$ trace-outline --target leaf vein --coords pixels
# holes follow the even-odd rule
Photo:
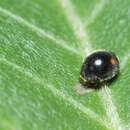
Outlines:
[[[85,26],[80,19],[80,18],[76,13],[73,6],[69,0],[59,0],[61,5],[64,10],[69,22],[70,22],[73,28],[74,32],[77,37],[77,39],[81,42],[83,46],[87,46],[86,50],[86,54],[90,53],[92,50],[92,48],[87,34],[85,30]],[[66,49],[79,55],[79,53],[76,49],[72,48],[69,46],[67,44],[64,40],[57,38],[57,36],[53,36],[55,35],[50,32],[47,32],[40,28],[32,24],[25,20],[21,17],[16,15],[9,11],[1,7],[0,8],[0,12],[1,12],[9,16],[14,19],[18,22],[23,24],[30,28],[37,33],[40,33],[41,35],[46,37],[54,41],[59,45]],[[124,129],[123,126],[123,124],[121,124],[120,118],[117,112],[116,107],[113,103],[110,89],[105,87],[104,86],[104,90],[102,90],[102,92],[101,97],[104,102],[105,106],[107,105],[108,109],[105,107],[107,113],[108,120],[109,118],[114,128],[119,130]],[[98,121],[102,124],[104,121],[104,125],[107,127],[108,127],[106,122],[99,118],[99,116],[95,113],[83,105],[79,103],[70,96],[67,96],[54,87],[50,85],[48,85],[48,89],[54,94],[58,96],[60,96],[65,100],[66,100],[70,103],[76,108],[77,108],[86,114],[90,117]],[[25,71],[25,69],[11,62],[6,59],[0,59],[2,61],[3,61],[9,65],[10,65],[21,72],[35,80],[37,82],[43,85],[44,85],[43,80],[33,75],[33,76],[28,72]],[[121,63],[122,69],[125,65],[130,55],[130,53],[129,53],[122,63]],[[91,19],[95,19],[95,17],[99,14],[97,13],[92,12],[93,15]],[[100,12],[102,6],[100,4],[98,12],[99,11]],[[112,110],[112,113],[110,113],[110,110]],[[110,115],[113,114],[112,116]]]
[[[89,38],[85,30],[85,26],[84,25],[80,19],[80,18],[75,11],[73,6],[69,0],[59,0],[59,2],[61,6],[64,10],[66,16],[69,22],[73,28],[74,33],[77,38],[81,44],[82,47],[85,48],[85,52],[87,55],[91,52],[92,48],[90,43]]]
[[[108,119],[112,122],[111,123],[113,126],[115,130],[125,130],[125,126],[121,121],[121,120],[117,111],[117,109],[113,102],[112,97],[112,95],[110,89],[109,90],[108,86],[104,86],[102,89],[101,94],[100,92],[101,96],[100,96],[102,101],[104,105],[104,109],[105,108]],[[121,63],[121,72],[125,66],[127,62],[130,57],[130,51],[128,51],[124,57]]]
[[[90,109],[85,107],[84,105],[78,102],[71,96],[65,94],[61,91],[49,84],[48,83],[46,87],[43,88],[47,89],[52,92],[54,96],[59,97],[60,97],[65,101],[66,101],[71,104],[74,108],[79,110],[90,117],[92,119],[104,126],[109,129],[108,123],[107,123],[106,119],[102,120],[97,114]],[[30,73],[27,71],[22,67],[18,65],[17,64],[10,61],[5,58],[0,58],[0,60],[2,63],[6,63],[5,64],[10,66],[19,72],[23,74],[29,78],[30,78],[37,83],[44,86],[45,84],[45,80],[40,78],[37,76],[31,73]]]
[[[87,33],[86,35],[85,26],[80,18],[77,14],[75,10],[74,11],[74,7],[70,1],[71,0],[59,0],[60,3],[62,8],[64,9],[66,16],[68,19],[68,20],[71,24],[73,28],[75,34],[80,42],[81,43],[84,45],[88,46],[87,47],[85,50],[85,53],[88,55],[93,49],[90,44],[90,43]],[[101,97],[103,101],[104,99],[105,106],[104,106],[105,108],[107,113],[108,113],[107,109],[106,108],[107,103],[110,103],[110,105],[108,105],[109,109],[113,111],[111,112],[115,112],[115,116],[114,113],[111,117],[109,114],[112,114],[110,113],[108,114],[107,115],[108,120],[113,121],[113,120],[116,122],[111,122],[111,124],[112,124],[114,128],[116,128],[120,130],[120,128],[124,129],[122,123],[121,125],[121,120],[116,109],[116,107],[113,103],[111,95],[110,96],[111,91],[107,89],[106,88],[104,92],[103,93]],[[103,4],[98,7],[98,8],[99,13],[102,7],[105,3],[101,3]],[[97,16],[99,14],[97,13],[98,14],[92,13],[94,14],[93,18]],[[105,97],[109,96],[109,98],[108,99]]]
[[[48,32],[42,29],[31,23],[27,21],[23,18],[22,17],[15,14],[8,10],[1,7],[0,8],[0,12],[1,12],[15,20],[19,23],[24,25],[31,29],[31,31],[33,31],[37,33],[37,35],[39,34],[43,37],[41,38],[46,37],[50,39],[55,42],[55,44],[59,45],[60,46],[65,49],[69,50],[69,51],[74,53],[80,55],[78,51],[76,51],[78,50],[74,48],[69,46],[68,44],[67,46],[67,42],[62,39],[61,39],[55,35],[51,32]]]
[[[107,3],[110,1],[108,0],[101,0],[101,1],[97,3],[89,17],[88,16],[87,21],[85,21],[86,26],[87,26],[93,23],[94,21],[102,11]]]
[[[111,128],[112,126],[114,130],[123,130],[124,129],[120,119],[119,115],[117,111],[117,109],[113,102],[111,92],[109,88],[107,87],[109,86],[104,86],[102,89],[100,95],[101,93],[100,97],[101,95],[101,99],[104,105],[104,107],[106,111],[107,116],[110,122],[110,124],[112,124]]]

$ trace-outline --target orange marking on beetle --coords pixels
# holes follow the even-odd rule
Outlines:
[[[110,63],[111,61],[112,65],[116,65],[117,64],[117,60],[112,58],[111,57]]]

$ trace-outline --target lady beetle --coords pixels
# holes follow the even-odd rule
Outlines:
[[[107,82],[114,78],[119,72],[119,61],[115,54],[113,52],[103,51],[99,51],[95,52],[88,56],[85,60],[81,68],[80,77],[80,82],[84,87],[97,89],[98,87],[99,89],[102,84]]]

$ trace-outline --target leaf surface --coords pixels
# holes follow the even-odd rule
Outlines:
[[[128,130],[130,126],[130,89],[129,85],[130,81],[130,52],[129,25],[129,13],[130,1],[114,0],[110,1],[106,0],[79,0],[21,0],[1,0],[0,3],[0,122],[0,129],[5,130],[30,130],[43,130],[92,130]],[[110,50],[116,53],[120,60],[120,75],[109,87],[107,86],[98,91],[89,92],[84,96],[79,95],[73,90],[78,82],[80,69],[84,57],[96,49],[103,49]]]

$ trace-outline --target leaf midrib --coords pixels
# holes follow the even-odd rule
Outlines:
[[[44,35],[57,43],[59,43],[57,44],[61,46],[61,43],[63,43],[62,46],[63,47],[70,51],[70,52],[77,53],[75,54],[80,55],[78,51],[77,50],[77,49],[69,47],[64,40],[60,39],[57,40],[57,37],[52,34],[53,35],[46,35],[50,33],[43,32],[45,31],[44,30],[39,28],[32,24],[22,18],[22,20],[20,16],[15,15],[9,11],[5,9],[4,10],[1,6],[0,8],[0,12],[1,10],[3,13],[3,10],[5,14],[10,16],[11,18],[10,13],[14,15],[14,16],[18,16],[16,18],[18,19],[16,19],[13,17],[11,17],[19,22],[19,23],[23,23],[29,27],[30,28],[37,32],[39,32],[43,35]],[[40,79],[39,78],[35,76],[35,80],[42,80]],[[3,60],[2,58],[2,61],[6,60],[5,62],[10,62],[11,64],[11,62],[7,60],[5,59]],[[16,65],[16,66],[21,68],[21,67]],[[102,121],[101,125],[103,123]],[[87,43],[89,43],[88,41]],[[12,64],[14,64],[13,62]],[[31,74],[30,76],[32,76]],[[79,19],[80,21],[80,18]],[[74,31],[75,33],[75,30]],[[25,70],[24,71],[25,73]]]
[[[59,1],[61,4],[62,9],[64,9],[64,11],[68,20],[73,28],[74,32],[76,36],[79,40],[81,44],[85,45],[88,47],[84,50],[86,54],[87,55],[94,49],[90,46],[90,42],[89,37],[86,32],[85,30],[86,30],[84,25],[80,19],[80,17],[79,17],[74,9],[73,5],[72,5],[71,1],[67,0],[59,0]],[[109,92],[110,91],[108,87],[108,90],[103,88],[103,91],[105,95],[104,97],[106,103],[107,102],[112,105],[108,105],[108,107],[107,107],[104,106],[105,110],[106,108],[106,112],[107,112],[109,108],[111,110],[113,116],[109,116],[108,114],[112,114],[110,113],[108,113],[106,114],[108,121],[109,119],[114,130],[119,129],[117,130],[123,129],[121,130],[125,129],[123,124],[122,126],[122,123],[118,113],[116,107],[113,102],[112,99],[112,97]],[[107,100],[106,96],[109,96],[109,100]],[[77,30],[78,26],[80,29],[80,31]],[[109,95],[106,94],[109,93]],[[95,18],[97,15],[96,13],[96,15]],[[101,97],[102,99],[102,94]]]

